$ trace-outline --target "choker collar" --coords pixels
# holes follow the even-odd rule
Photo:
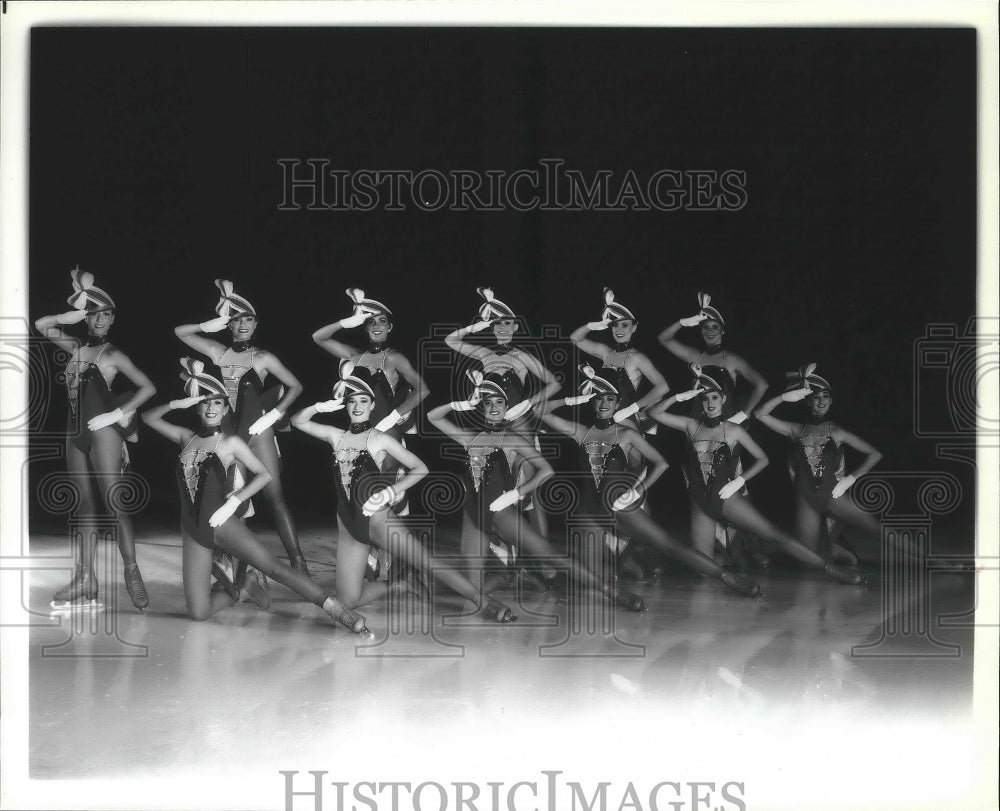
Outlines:
[[[507,430],[510,424],[507,420],[503,420],[498,423],[493,423],[485,422],[484,431],[490,433],[498,433]]]
[[[389,349],[387,342],[383,341],[378,343],[370,342],[367,350],[369,354],[375,355],[387,350]]]
[[[723,418],[719,417],[710,418],[704,415],[702,421],[704,425],[710,428],[714,428],[721,424]]]
[[[721,343],[717,345],[710,347],[705,347],[704,354],[713,356],[719,354],[724,351]]]
[[[231,347],[233,351],[238,353],[246,351],[252,348],[252,340],[242,341],[233,340],[231,343]]]
[[[349,429],[350,433],[355,434],[364,433],[373,427],[370,419],[363,422],[350,424]]]
[[[808,422],[814,425],[821,425],[829,421],[829,417],[825,415],[821,416],[810,414]]]
[[[206,438],[223,432],[221,424],[213,426],[208,426],[202,425],[197,432],[199,436]]]
[[[593,427],[597,429],[603,430],[611,427],[615,424],[613,418],[595,418],[593,422]]]
[[[615,342],[615,346],[614,351],[619,353],[626,352],[630,351],[632,347],[631,342],[625,342],[623,343]]]
[[[504,355],[510,353],[514,348],[511,343],[502,344],[498,343],[491,347],[491,351],[495,354],[500,355]]]
[[[88,335],[86,343],[87,347],[99,346],[107,344],[109,340],[107,336],[98,336]]]

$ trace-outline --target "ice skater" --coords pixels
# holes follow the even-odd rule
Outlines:
[[[40,317],[34,324],[41,334],[71,355],[64,372],[69,408],[65,449],[69,476],[79,493],[81,514],[88,517],[79,547],[75,549],[75,571],[70,583],[54,593],[51,606],[55,609],[97,607],[98,583],[94,568],[98,532],[92,522],[100,500],[116,517],[118,546],[124,566],[125,585],[135,607],[142,610],[149,604],[149,597],[137,563],[132,518],[126,513],[114,510],[113,490],[120,485],[129,461],[126,439],[135,441],[136,409],[156,393],[154,385],[123,351],[109,342],[109,332],[116,319],[117,305],[108,293],[94,285],[94,276],[78,267],[71,272],[73,291],[67,302],[74,308],[62,314]],[[137,388],[128,394],[114,395],[112,387],[119,373]],[[86,321],[87,339],[81,342],[61,328]]]
[[[333,452],[337,499],[337,594],[351,607],[363,605],[386,595],[387,585],[382,581],[372,582],[364,579],[370,546],[374,544],[418,570],[431,574],[453,590],[472,601],[484,616],[502,623],[515,619],[509,608],[493,598],[485,597],[465,575],[434,557],[402,522],[389,521],[390,509],[407,490],[427,475],[428,470],[422,461],[388,433],[379,430],[371,422],[376,396],[367,380],[354,375],[354,365],[343,360],[333,399],[310,406],[297,413],[291,421],[294,427],[329,444]],[[315,414],[332,412],[345,409],[350,420],[347,430],[314,421]],[[390,459],[404,470],[402,477],[386,472]]]
[[[268,485],[272,475],[243,439],[223,430],[223,423],[229,412],[229,391],[223,382],[205,372],[201,361],[185,358],[181,362],[187,397],[150,409],[141,416],[147,425],[181,447],[175,470],[180,493],[183,573],[183,585],[188,614],[196,621],[206,620],[236,602],[235,583],[229,582],[212,561],[218,549],[247,563],[321,608],[331,617],[356,633],[365,632],[365,620],[323,589],[306,574],[277,560],[246,526],[240,516],[250,498]],[[200,425],[197,432],[171,423],[163,418],[169,411],[196,407]],[[209,587],[213,571],[226,588],[214,590]]]

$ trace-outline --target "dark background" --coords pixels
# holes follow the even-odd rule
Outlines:
[[[171,328],[213,316],[216,277],[230,278],[261,314],[257,344],[274,351],[306,385],[300,406],[328,397],[336,365],[308,337],[314,329],[350,313],[344,288],[357,285],[395,310],[394,344],[413,360],[430,324],[470,323],[480,302],[475,286],[492,285],[538,336],[543,325],[561,325],[563,334],[600,315],[605,284],[639,316],[636,345],[647,352],[675,388],[688,384],[684,366],[655,342],[662,327],[697,311],[696,292],[707,290],[728,321],[726,343],[777,385],[786,371],[812,360],[834,385],[836,419],[884,451],[881,471],[949,471],[970,494],[952,518],[971,545],[972,467],[936,458],[936,442],[914,436],[914,347],[931,323],[965,324],[975,312],[976,38],[973,30],[375,29],[37,29],[31,34],[30,305],[32,318],[66,310],[70,268],[80,263],[120,306],[111,338],[158,384],[157,402],[181,395],[177,359],[188,353]],[[339,169],[519,169],[558,157],[570,168],[647,176],[660,169],[741,169],[747,176],[747,205],[738,212],[283,212],[280,160],[318,158]],[[307,436],[283,437],[286,494],[294,513],[332,521],[328,451]],[[177,503],[170,468],[177,449],[146,429],[132,460],[153,485],[154,501],[142,521],[172,524]],[[780,441],[754,428],[774,462],[754,486],[759,506],[782,517],[791,501]],[[35,395],[53,400],[43,428],[58,432],[66,411],[50,353],[36,352]],[[682,528],[687,501],[674,471],[655,496],[665,521]],[[432,406],[456,396],[446,370],[428,371]],[[442,465],[439,439],[430,432],[410,445],[434,467]],[[925,413],[947,420],[944,389],[919,394]],[[665,435],[656,441],[678,468],[680,445]],[[35,527],[61,522],[34,509]],[[59,465],[34,464],[34,480]]]

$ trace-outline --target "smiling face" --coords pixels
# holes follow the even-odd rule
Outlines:
[[[96,337],[102,337],[106,336],[115,320],[115,311],[111,309],[89,310],[86,316],[86,322],[89,335]]]
[[[631,339],[637,328],[637,323],[630,319],[619,319],[610,324],[611,333],[616,343],[628,343]]]
[[[514,334],[518,329],[518,324],[516,320],[511,318],[498,318],[493,321],[492,326],[493,331],[498,343],[504,344],[510,342]]]
[[[813,417],[821,419],[826,417],[832,405],[832,392],[828,389],[823,389],[812,394],[806,398],[808,406]]]
[[[700,328],[703,340],[706,346],[710,348],[720,345],[725,331],[724,327],[719,321],[712,319],[708,319],[701,322]]]
[[[251,340],[256,330],[258,322],[256,316],[245,314],[230,319],[229,327],[234,341],[247,341]]]
[[[352,423],[359,423],[367,421],[369,419],[374,406],[374,401],[369,395],[361,393],[353,393],[345,401],[347,412]]]
[[[503,421],[505,417],[507,409],[507,402],[505,398],[495,394],[491,394],[483,398],[483,411],[485,420],[492,425]]]
[[[594,397],[592,401],[596,419],[610,419],[618,408],[619,400],[619,396],[611,393],[605,393]]]
[[[198,413],[202,423],[206,427],[215,427],[219,425],[229,409],[227,399],[217,397],[203,400],[197,405]]]
[[[726,401],[726,396],[721,392],[713,389],[705,392],[701,397],[702,407],[706,417],[713,419],[721,417],[723,407]]]
[[[380,343],[386,341],[393,326],[386,314],[379,314],[370,316],[365,322],[364,325],[370,341],[373,343]]]

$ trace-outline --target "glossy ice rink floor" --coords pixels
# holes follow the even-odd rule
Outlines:
[[[280,770],[324,769],[384,780],[432,761],[431,774],[448,774],[451,764],[490,762],[503,774],[603,762],[610,772],[628,762],[641,773],[687,765],[695,780],[704,764],[731,764],[735,775],[794,775],[805,782],[847,772],[855,782],[896,767],[912,781],[927,748],[902,729],[931,727],[959,761],[972,699],[972,634],[965,613],[973,607],[973,573],[938,572],[930,576],[926,594],[898,588],[896,610],[885,623],[881,572],[869,567],[866,587],[845,586],[786,566],[760,577],[766,599],[750,601],[678,567],[668,569],[660,583],[634,583],[648,609],[636,615],[584,594],[579,603],[525,585],[517,608],[518,622],[503,627],[464,615],[463,601],[439,589],[432,608],[406,597],[402,605],[383,603],[362,608],[375,639],[364,641],[331,622],[322,611],[273,582],[270,611],[237,605],[200,624],[185,616],[178,537],[166,533],[140,542],[138,554],[151,602],[144,615],[134,610],[120,581],[102,614],[61,617],[49,612],[50,594],[69,577],[66,569],[34,570],[24,596],[30,613],[28,770],[36,780],[232,778],[231,789],[216,789],[204,807],[282,807]],[[333,587],[333,549],[318,533],[305,531],[301,540],[315,578]],[[922,613],[931,618],[936,645],[918,639],[920,657],[894,655],[917,650],[898,633]],[[32,555],[66,555],[66,539],[43,535],[32,540]],[[125,807],[186,807],[178,793]],[[818,800],[854,796],[839,782],[820,793]],[[877,733],[890,731],[900,753],[888,758]],[[108,549],[101,548],[99,566],[106,571]],[[275,536],[261,536],[277,552]],[[258,779],[270,795],[252,788]]]

